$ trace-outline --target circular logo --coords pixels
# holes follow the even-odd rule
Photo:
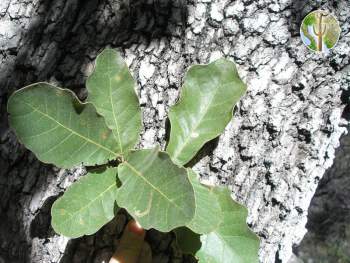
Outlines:
[[[341,30],[339,24],[337,20],[333,15],[326,11],[321,10],[317,10],[310,13],[303,19],[300,29],[301,38],[304,44],[310,49],[317,52],[329,53],[329,50],[333,48],[338,42]]]

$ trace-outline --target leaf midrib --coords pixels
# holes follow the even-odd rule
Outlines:
[[[213,101],[218,91],[222,86],[223,85],[218,85],[218,87],[215,91],[212,97],[207,105],[204,110],[194,127],[195,128],[191,129],[189,134],[182,145],[179,150],[175,151],[175,153],[173,156],[174,159],[178,159],[177,158],[188,144],[191,138],[191,134],[196,130],[207,113],[209,108],[210,108]]]
[[[21,101],[30,107],[35,111],[41,114],[49,119],[53,121],[65,129],[76,135],[89,142],[97,146],[106,151],[115,155],[118,155],[118,153],[114,152],[100,144],[80,134],[56,120],[52,117],[46,113],[31,105],[25,101]]]
[[[211,234],[215,235],[218,239],[220,239],[223,244],[227,247],[230,248],[230,251],[234,251],[233,252],[238,258],[242,258],[243,257],[239,256],[234,249],[234,248],[231,249],[231,247],[230,242],[225,238],[228,237],[230,238],[235,237],[248,238],[247,236],[243,235],[225,235],[221,233],[219,233],[220,229],[223,225],[225,222],[225,215],[223,215],[223,217],[222,222],[209,233],[204,235],[208,236]],[[221,208],[222,213],[226,213],[228,211]],[[206,241],[205,248],[207,248],[208,244]],[[232,213],[232,210],[231,212],[228,213]]]
[[[70,213],[67,209],[66,211],[68,212],[69,216],[70,217],[65,220],[61,221],[60,225],[59,223],[60,226],[65,223],[69,221],[76,215],[90,206],[99,199],[107,192],[113,187],[116,186],[116,182],[109,186],[109,187],[99,194],[93,199],[86,204],[86,205],[82,207],[78,210],[73,213]]]
[[[132,171],[140,177],[149,185],[163,197],[169,202],[175,206],[184,216],[189,217],[183,211],[183,209],[181,208],[175,203],[160,191],[162,190],[159,189],[155,186],[143,176],[141,172],[134,168],[131,164],[126,161],[123,163],[128,166]]]
[[[194,221],[196,217],[198,214],[198,205],[196,200],[197,200],[195,187],[193,185],[194,192],[195,192],[194,196],[195,200],[195,208],[194,215],[192,219],[188,224],[187,227],[194,231],[195,232],[192,228],[196,228],[198,225],[199,224],[195,224]],[[222,222],[222,219],[220,219],[220,222],[215,226],[211,232],[214,231],[216,231],[220,226]],[[203,234],[207,234],[209,233],[205,233]],[[210,190],[209,190],[210,192],[212,191]],[[192,182],[191,183],[193,186]],[[194,226],[196,227],[193,227]]]
[[[112,95],[112,89],[111,78],[109,74],[108,73],[109,83],[109,94],[112,111],[114,121],[116,126],[116,130],[118,139],[118,143],[120,147],[121,153],[122,156],[123,154],[123,147],[121,139],[119,130],[119,126],[115,113],[114,109],[114,105]],[[107,72],[109,73],[112,68],[110,67],[110,63],[108,63],[108,67]],[[109,59],[108,62],[110,62]],[[114,132],[113,133],[114,135]]]

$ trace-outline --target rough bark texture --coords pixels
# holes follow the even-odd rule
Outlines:
[[[346,0],[331,1],[271,0],[187,0],[157,0],[55,0],[1,0],[0,5],[0,98],[1,102],[0,191],[0,262],[101,262],[109,256],[115,245],[114,241],[127,221],[125,213],[93,236],[70,241],[54,234],[50,226],[49,211],[52,203],[63,190],[83,173],[83,167],[64,172],[41,163],[17,141],[7,122],[6,103],[9,96],[14,90],[36,81],[49,81],[76,91],[81,98],[85,98],[84,82],[91,69],[97,53],[107,46],[115,47],[122,51],[137,80],[144,120],[141,147],[148,147],[165,144],[167,110],[177,99],[184,73],[190,64],[207,62],[223,55],[238,63],[239,72],[248,85],[248,92],[236,109],[233,120],[220,138],[208,144],[193,162],[204,180],[217,184],[226,184],[233,190],[233,197],[249,207],[249,225],[262,239],[260,254],[261,262],[287,262],[292,252],[292,245],[299,243],[304,235],[309,203],[324,172],[332,164],[335,149],[339,144],[340,135],[346,131],[346,120],[343,111],[348,100],[350,80],[350,33],[350,3]],[[312,53],[300,42],[299,29],[302,18],[310,11],[321,7],[330,10],[339,19],[342,30],[341,38],[335,50],[328,56]],[[182,262],[185,258],[173,249],[172,235],[151,231],[147,237],[152,245],[155,262]]]
[[[306,226],[308,231],[300,245],[296,249],[297,256],[309,263],[318,262],[349,262],[350,258],[350,206],[349,202],[350,198],[350,178],[349,174],[350,168],[350,134],[342,137],[340,146],[337,150],[333,166],[328,170],[322,179],[312,200],[309,210],[309,219]]]

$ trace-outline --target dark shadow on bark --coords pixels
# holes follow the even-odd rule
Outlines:
[[[344,105],[346,105],[344,110],[342,114],[342,118],[347,119],[345,120],[350,121],[350,91],[348,90],[344,90],[341,95],[341,100]]]
[[[350,207],[349,203],[350,193],[350,179],[349,175],[350,163],[350,135],[344,135],[341,139],[340,146],[337,150],[333,166],[328,170],[320,182],[316,192],[311,202],[308,213],[308,221],[306,227],[308,231],[300,245],[294,248],[294,252],[303,260],[313,259],[316,262],[349,262],[350,256],[350,246],[349,242],[350,234]]]
[[[291,18],[290,29],[289,29],[293,37],[300,34],[300,28],[302,21],[306,15],[314,9],[310,4],[310,0],[296,0],[292,2],[291,13]]]
[[[1,245],[0,250],[0,259],[6,262],[30,262],[31,244],[27,242],[29,238],[27,234],[30,229],[30,222],[25,222],[32,217],[29,207],[35,198],[34,194],[45,186],[47,182],[46,177],[52,170],[50,165],[45,165],[34,159],[32,155],[21,146],[17,144],[8,152],[3,151],[11,144],[6,139],[0,147],[0,182],[0,191],[1,195],[0,206],[0,241]],[[48,229],[46,227],[50,222],[43,222],[38,218],[36,221],[37,225],[33,232],[36,235],[40,235],[42,228]],[[26,199],[25,197],[31,195],[33,199]]]
[[[169,118],[166,118],[165,125],[165,138],[166,142],[165,149],[167,148],[170,138],[171,126]]]
[[[107,46],[118,47],[128,47],[133,44],[147,44],[150,40],[173,35],[186,21],[185,8],[177,8],[172,0],[160,0],[156,1],[139,0],[131,1],[125,0],[116,2],[112,7],[108,1],[88,0],[73,0],[67,1],[63,0],[55,1],[43,0],[38,10],[39,15],[30,27],[17,56],[16,67],[19,71],[36,71],[25,76],[34,75],[24,83],[26,84],[39,80],[46,80],[53,77],[60,82],[68,83],[72,87],[83,84],[84,75],[79,72],[87,62],[88,57],[94,58],[97,53]],[[80,78],[76,76],[77,72],[81,74]],[[58,15],[57,9],[62,10]]]
[[[47,198],[44,204],[41,208],[39,212],[32,221],[30,225],[30,234],[31,238],[36,238],[34,237],[43,238],[47,238],[52,237],[56,234],[55,233],[51,225],[51,208],[54,202],[59,197],[57,196],[54,196]]]
[[[99,262],[108,262],[117,246],[117,240],[121,237],[123,230],[127,223],[130,217],[123,209],[119,211],[114,219],[102,228],[94,235],[86,236],[80,238],[72,239],[68,242],[64,255],[60,261],[60,263],[76,263]]]
[[[79,238],[70,240],[62,258],[59,263],[77,263],[108,262],[116,248],[117,250],[119,239],[121,238],[124,228],[131,217],[124,209],[120,209],[115,219],[110,222],[95,234],[90,236],[86,236]],[[182,257],[182,262],[189,263],[193,263],[197,261],[189,255],[176,255],[174,250],[175,242],[173,233],[163,233],[153,229],[149,229],[146,233],[145,241],[150,245],[152,252],[153,263],[169,262],[173,262],[175,258],[178,259]]]
[[[49,211],[54,198],[48,200],[43,209],[30,224],[30,237],[27,236],[22,220],[25,216],[20,203],[22,199],[28,200],[45,186],[45,181],[37,178],[46,178],[46,174],[38,171],[41,164],[22,146],[16,141],[14,133],[8,133],[8,128],[6,106],[8,98],[14,91],[34,82],[43,81],[58,82],[59,86],[69,88],[78,93],[79,98],[84,98],[84,87],[86,66],[95,59],[97,53],[108,46],[115,48],[122,47],[129,47],[134,44],[146,44],[154,38],[166,38],[174,35],[181,37],[187,18],[185,0],[120,0],[111,2],[106,0],[42,0],[35,6],[29,27],[21,37],[19,47],[9,49],[6,54],[13,57],[6,68],[6,72],[0,72],[0,99],[1,103],[0,124],[1,145],[0,150],[0,191],[3,195],[0,210],[1,217],[0,244],[7,244],[5,248],[0,248],[0,262],[2,258],[7,262],[27,262],[30,254],[31,245],[29,240],[34,237],[45,238],[52,236],[52,232]],[[70,241],[67,251],[74,247],[84,247],[86,240],[94,239],[93,246],[100,242],[108,246],[110,239],[105,244],[100,231],[92,237]],[[26,191],[27,180],[25,172],[28,169],[35,174],[30,179],[31,188]],[[105,226],[108,231],[114,231]],[[9,236],[14,239],[8,241]]]
[[[192,159],[189,163],[186,164],[186,167],[192,167],[202,159],[207,156],[212,156],[214,151],[218,145],[219,139],[219,137],[217,137],[215,138],[204,144],[204,145],[197,153]]]

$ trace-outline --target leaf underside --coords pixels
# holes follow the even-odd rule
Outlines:
[[[201,236],[202,247],[197,253],[196,255],[199,259],[199,263],[251,263],[258,262],[259,239],[248,227],[246,223],[247,213],[247,209],[241,205],[232,200],[229,190],[224,188],[214,188],[214,191],[219,201],[222,210],[223,220],[219,227],[214,231],[208,234]]]
[[[218,227],[222,219],[222,215],[220,206],[216,196],[212,189],[210,189],[206,186],[202,185],[197,178],[196,174],[193,170],[188,168],[187,170],[189,178],[194,190],[196,203],[195,216],[187,226],[189,228],[196,233],[201,234],[209,233]]]
[[[108,127],[112,129],[114,137],[118,144],[122,154],[133,148],[139,138],[139,134],[141,130],[141,112],[137,95],[135,91],[136,84],[132,77],[126,64],[118,52],[112,49],[106,49],[97,57],[95,69],[88,79],[86,85],[89,92],[88,101],[93,103],[96,108],[98,113],[102,115],[105,119]]]
[[[82,163],[86,165],[105,164],[109,159],[113,159],[120,154],[120,150],[114,139],[112,132],[106,125],[104,119],[96,113],[94,106],[90,103],[82,104],[72,92],[66,89],[61,89],[46,83],[37,83],[17,91],[10,98],[8,104],[9,119],[11,127],[15,129],[17,135],[21,142],[29,149],[36,154],[37,158],[43,162],[55,164],[56,166],[64,168],[69,168]]]
[[[191,67],[186,74],[179,102],[170,108],[169,115],[171,126],[170,138],[167,150],[174,162],[180,165],[184,165],[190,161],[205,143],[221,134],[226,126],[232,118],[232,111],[234,106],[243,94],[245,93],[246,87],[239,77],[236,69],[234,63],[224,59],[220,59],[206,65],[196,65]]]
[[[74,238],[95,233],[104,225],[114,218],[115,199],[117,188],[116,182],[117,180],[117,168],[109,168],[102,172],[91,172],[84,176],[78,181],[72,184],[64,194],[62,197],[55,201],[51,209],[52,221],[52,225],[55,231],[65,236]]]
[[[168,154],[160,151],[156,148],[151,150],[141,150],[132,152],[126,162],[122,163],[118,168],[118,175],[122,185],[118,190],[117,195],[117,202],[119,206],[124,208],[146,229],[153,228],[165,232],[169,231],[179,226],[187,225],[193,217],[195,208],[194,192],[187,175],[186,170],[173,164]]]

